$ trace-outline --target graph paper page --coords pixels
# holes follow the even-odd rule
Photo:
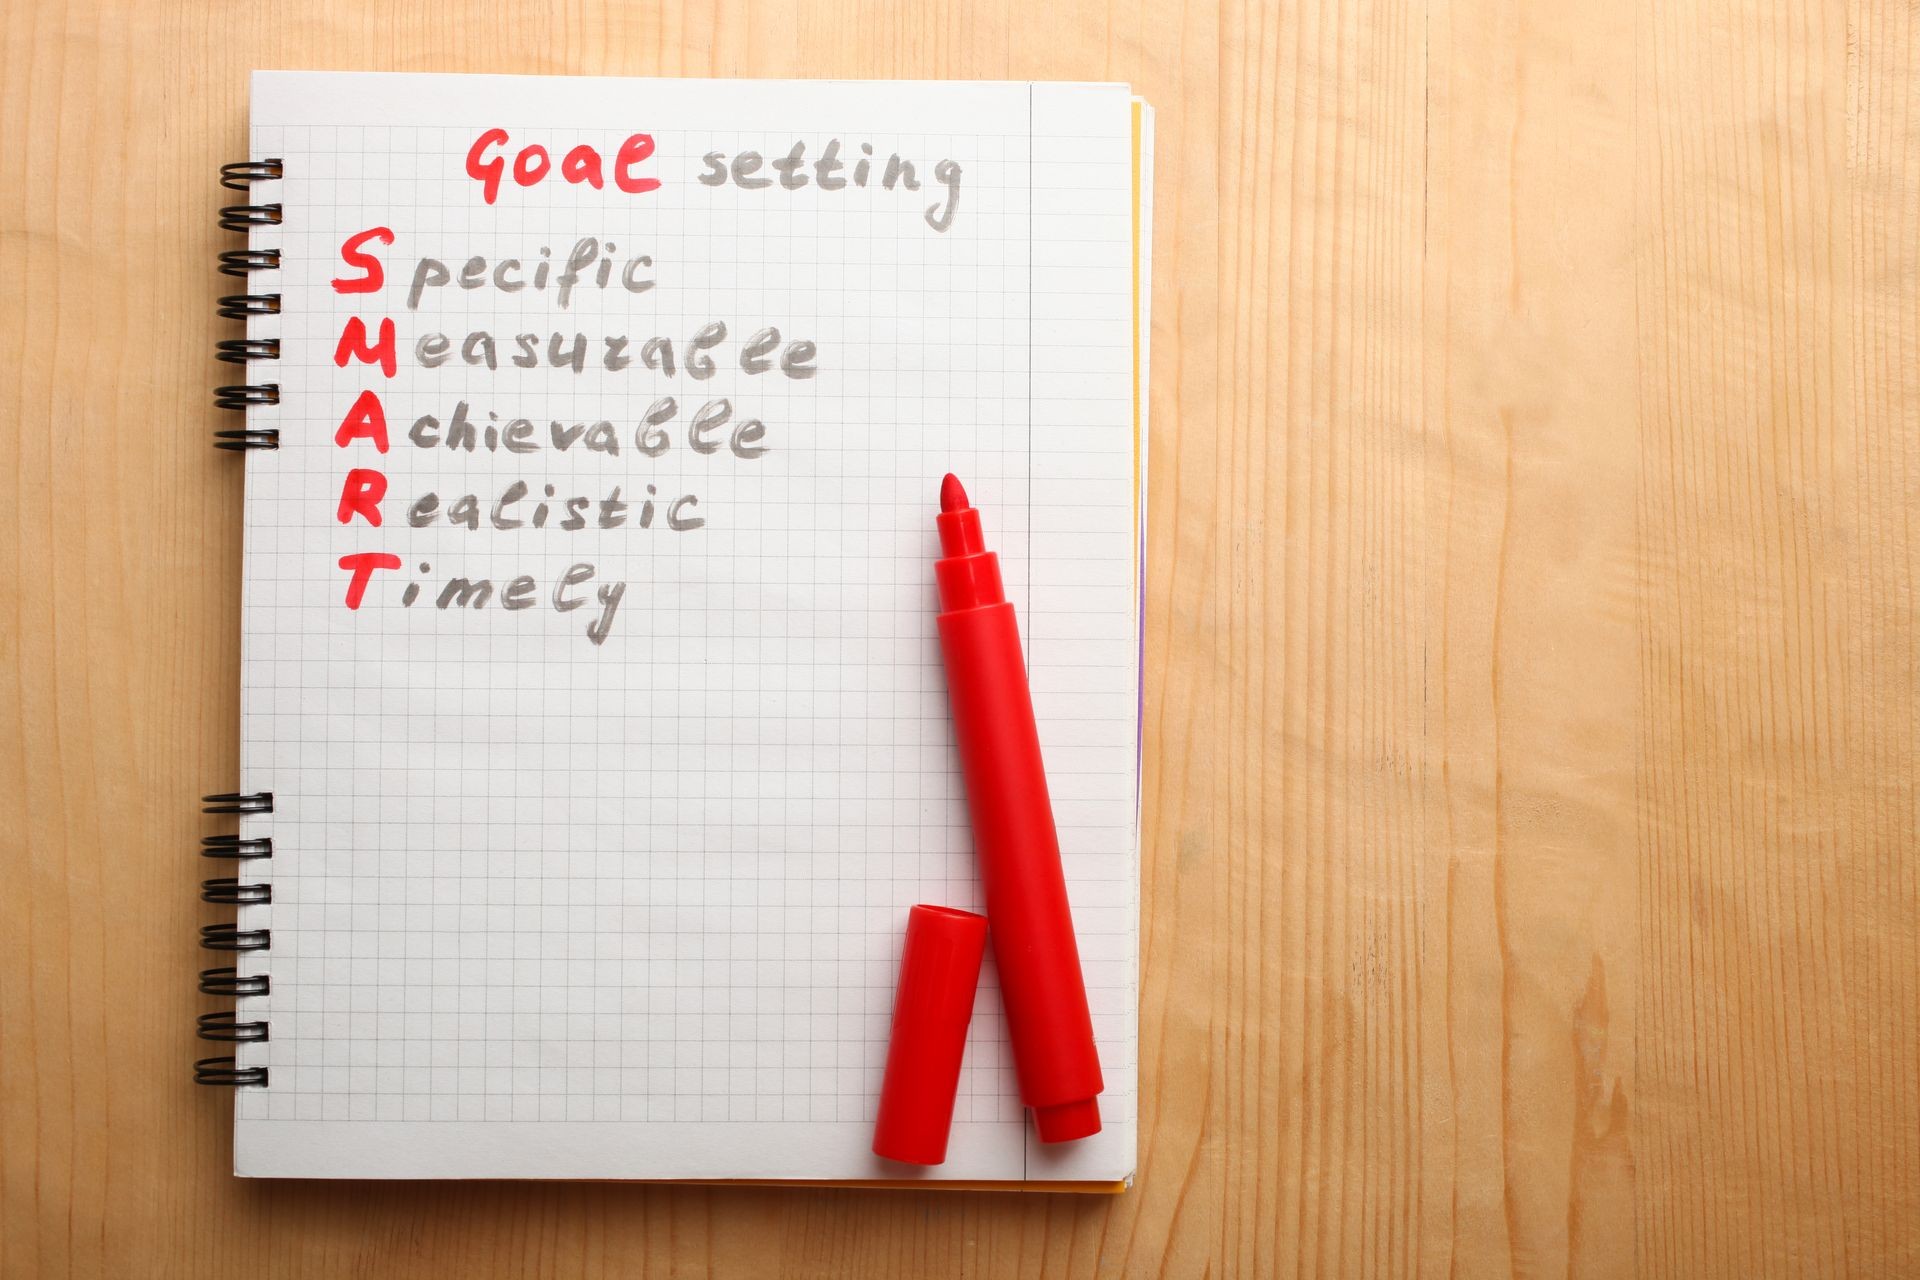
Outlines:
[[[236,1092],[235,1171],[254,1176],[1114,1180],[1135,1168],[1140,429],[1135,416],[1133,105],[1124,86],[701,81],[256,73],[251,150],[285,166],[247,198],[284,211],[250,241],[282,256],[246,286],[282,305],[249,321],[248,337],[280,344],[247,378],[280,391],[247,415],[280,446],[246,455],[241,787],[275,797],[241,832],[274,843],[241,877],[272,883],[272,903],[240,908],[241,927],[271,930],[271,947],[239,959],[272,986],[239,1006],[271,1034],[236,1051],[270,1083]],[[944,472],[960,474],[984,517],[1022,627],[1105,1080],[1102,1134],[1058,1149],[1034,1143],[1020,1107],[991,960],[977,997],[947,1164],[920,1172],[869,1153],[906,911],[918,901],[982,910],[934,627],[937,490]]]

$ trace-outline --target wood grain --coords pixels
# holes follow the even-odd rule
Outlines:
[[[1415,0],[760,3],[320,4],[20,0],[0,13],[1,644],[11,673],[0,694],[0,1274],[23,1275],[1234,1275],[1909,1276],[1920,1264],[1920,84],[1920,16],[1907,0]],[[217,163],[242,155],[250,66],[652,74],[1128,79],[1159,108],[1148,661],[1141,1176],[1123,1198],[599,1185],[242,1183],[229,1177],[229,1100],[191,1086],[197,795],[235,772],[239,470],[209,447]]]

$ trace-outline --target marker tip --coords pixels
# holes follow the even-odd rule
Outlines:
[[[940,497],[942,513],[951,512],[967,508],[970,504],[966,493],[961,483],[955,475],[949,473],[944,477],[941,487]]]

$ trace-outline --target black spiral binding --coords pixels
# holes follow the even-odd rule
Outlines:
[[[264,1067],[238,1067],[234,1058],[230,1056],[221,1056],[201,1059],[194,1064],[196,1083],[208,1085],[247,1086],[264,1086],[268,1084],[268,1069]]]
[[[252,182],[266,180],[278,180],[284,176],[282,159],[274,158],[268,160],[233,163],[222,165],[220,178],[221,186],[232,190],[247,191]]]
[[[235,1042],[258,1042],[268,1040],[268,1023],[256,1020],[241,1021],[235,1012],[213,1012],[200,1015],[198,1019],[198,1033],[201,1039]]]
[[[218,408],[245,413],[251,409],[279,404],[278,383],[240,383],[215,388],[215,403]],[[223,165],[219,174],[222,187],[247,193],[255,182],[276,181],[284,177],[283,160],[271,158]],[[283,216],[282,205],[274,203],[228,205],[220,210],[220,227],[244,234],[257,227],[281,225]],[[281,264],[280,250],[250,248],[221,252],[219,271],[230,276],[246,279],[256,272],[278,270]],[[214,431],[216,448],[229,451],[271,450],[279,447],[279,430],[248,424],[240,427]],[[218,310],[221,318],[245,320],[250,317],[279,314],[281,306],[280,293],[249,293],[221,296]],[[281,351],[278,339],[248,339],[220,341],[215,354],[222,361],[245,366],[256,360],[277,360]]]
[[[219,255],[221,273],[235,277],[244,278],[253,272],[278,269],[280,262],[280,252],[276,249],[255,250],[247,249],[222,251]]]
[[[270,1032],[267,1023],[223,1011],[200,1015],[196,1034],[203,1040],[238,1043],[266,1041]],[[268,995],[271,982],[266,974],[241,974],[235,966],[217,966],[201,971],[198,988],[207,995],[238,997]],[[239,1087],[268,1085],[267,1067],[240,1066],[232,1055],[202,1059],[193,1064],[196,1083]],[[271,931],[223,923],[201,927],[200,946],[208,951],[237,953],[269,950]],[[217,876],[203,881],[201,896],[205,902],[240,906],[272,902],[271,884]],[[201,856],[243,862],[272,857],[272,838],[222,834],[202,838]],[[278,383],[245,383],[218,386],[214,392],[216,407],[241,412],[280,403]],[[219,211],[221,228],[245,234],[256,227],[281,225],[283,206],[273,203],[227,205]],[[219,254],[219,271],[247,281],[255,273],[280,269],[280,250],[249,247]],[[274,158],[223,165],[219,176],[222,187],[246,193],[254,183],[284,178],[283,161]],[[203,813],[244,815],[272,813],[272,792],[231,792],[203,796]],[[281,294],[251,292],[220,297],[218,309],[222,318],[243,320],[280,313]],[[278,360],[280,340],[248,337],[218,342],[215,357],[226,363],[247,366],[257,360]],[[232,452],[278,448],[279,430],[248,425],[215,431],[215,447]]]
[[[252,793],[225,793],[209,794],[202,797],[203,805],[202,812],[208,814],[236,814],[271,813],[273,808],[273,796],[271,792]]]
[[[203,1040],[231,1043],[255,1043],[269,1040],[269,1024],[259,1019],[244,1019],[236,1012],[220,1011],[199,1015],[196,1035]],[[266,1066],[241,1066],[233,1055],[200,1059],[193,1064],[195,1083],[237,1087],[268,1085],[269,1075]],[[264,974],[241,974],[236,966],[217,966],[200,971],[199,991],[213,996],[236,997],[267,995],[270,991],[270,978]],[[270,950],[271,934],[268,929],[243,929],[233,923],[217,923],[201,927],[200,946],[207,951],[236,953]],[[242,905],[271,903],[271,883],[216,876],[202,881],[202,900],[212,903]],[[203,837],[199,851],[203,857],[244,862],[273,856],[272,838],[221,834]],[[272,814],[272,792],[231,792],[203,795],[202,812],[212,814]]]
[[[258,838],[244,839],[236,835],[215,835],[202,838],[201,856],[209,858],[220,858],[238,860],[247,860],[272,856],[273,851],[271,838]]]
[[[280,312],[280,296],[276,294],[263,295],[232,295],[220,297],[217,311],[222,318],[241,319],[256,315],[274,315]]]
[[[220,214],[221,229],[244,232],[258,226],[280,225],[282,221],[282,206],[277,203],[258,205],[233,205],[222,207]]]
[[[279,339],[241,339],[236,340],[222,340],[216,344],[217,358],[224,362],[242,364],[255,359],[279,359]]]
[[[263,882],[247,882],[231,877],[205,879],[202,885],[202,900],[210,903],[240,905],[272,903],[271,885]]]
[[[279,401],[279,384],[241,384],[215,387],[215,400],[218,408],[242,410],[255,405],[277,405]]]
[[[202,993],[219,996],[248,996],[270,994],[270,980],[268,975],[241,975],[234,966],[209,968],[201,972],[199,985]]]

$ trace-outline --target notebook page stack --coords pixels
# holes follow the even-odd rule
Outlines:
[[[770,82],[261,72],[252,80],[252,154],[281,162],[247,197],[280,219],[252,229],[254,307],[248,401],[245,490],[240,792],[272,797],[238,827],[272,854],[238,864],[272,899],[239,906],[238,928],[271,939],[234,962],[267,989],[238,998],[238,1018],[267,1032],[233,1052],[261,1081],[236,1090],[235,1171],[245,1176],[1021,1182],[1111,1188],[1132,1176],[1136,1142],[1140,705],[1152,115],[1123,85]],[[1102,1067],[1104,1132],[1057,1148],[1037,1143],[1021,1108],[990,960],[978,994],[947,1163],[916,1171],[869,1152],[904,919],[914,902],[982,907],[934,624],[937,486],[952,470],[984,513],[1022,629]]]

